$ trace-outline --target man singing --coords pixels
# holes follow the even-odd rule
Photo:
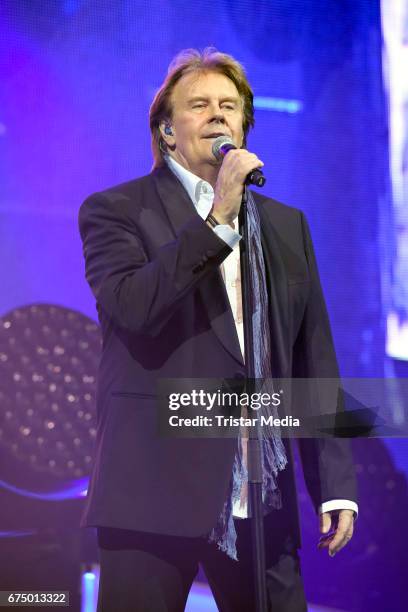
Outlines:
[[[157,434],[156,387],[158,379],[196,378],[239,379],[245,376],[238,216],[247,175],[264,163],[246,148],[247,133],[254,125],[253,94],[242,66],[230,56],[207,48],[202,54],[194,50],[182,51],[173,61],[149,111],[154,165],[151,174],[90,196],[81,207],[79,221],[86,265],[86,276],[95,297],[103,336],[103,347],[97,391],[98,429],[95,458],[83,525],[97,527],[101,567],[98,612],[176,612],[184,610],[190,588],[201,562],[220,612],[249,612],[255,608],[244,440],[230,437],[186,439],[162,437]],[[249,190],[248,203],[252,277],[251,291],[256,295],[253,322],[256,375],[260,378],[329,378],[338,376],[336,358],[307,223],[302,212]],[[268,606],[272,612],[301,612],[307,610],[299,566],[300,535],[291,445],[277,434],[263,441],[263,497]],[[357,512],[355,482],[351,456],[345,440],[327,439],[300,439],[299,446],[306,483],[320,521],[321,547],[336,554],[352,536],[354,516]],[[237,148],[218,161],[211,150],[215,139],[221,135],[230,138]]]

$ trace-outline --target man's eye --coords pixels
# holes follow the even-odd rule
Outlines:
[[[235,108],[235,106],[230,104],[226,104],[221,107],[225,109],[226,110],[234,110]]]
[[[194,109],[199,108],[204,108],[205,104],[204,106],[204,103],[197,103],[199,104],[194,104],[192,108]]]

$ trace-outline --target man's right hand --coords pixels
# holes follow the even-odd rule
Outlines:
[[[262,161],[254,154],[244,149],[230,150],[224,158],[219,172],[215,188],[214,202],[212,212],[213,215],[220,224],[231,224],[233,220],[237,217],[240,209],[244,184],[247,176],[251,171],[264,165]]]

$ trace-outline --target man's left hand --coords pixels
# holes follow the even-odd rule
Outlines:
[[[354,511],[347,509],[340,510],[322,513],[319,518],[320,524],[320,531],[323,535],[320,539],[318,545],[318,549],[328,548],[328,554],[332,557],[344,547],[351,538],[353,534],[354,520]]]

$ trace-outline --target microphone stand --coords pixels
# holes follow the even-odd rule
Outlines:
[[[262,440],[260,427],[248,427],[248,484],[249,492],[248,507],[251,517],[252,549],[256,599],[256,612],[267,612],[266,570],[265,559],[264,525],[262,491]],[[246,391],[250,397],[255,388],[254,347],[253,337],[251,300],[257,298],[251,294],[249,249],[250,249],[248,226],[247,189],[245,185],[239,216],[239,231],[242,237],[240,244],[240,260],[245,350]]]

